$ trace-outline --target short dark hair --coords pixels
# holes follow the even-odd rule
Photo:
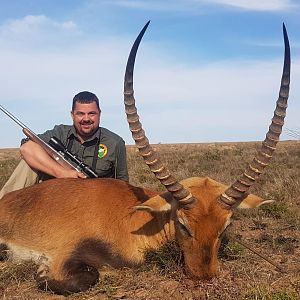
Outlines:
[[[96,95],[90,92],[86,91],[82,91],[74,96],[72,106],[72,110],[73,112],[76,104],[76,102],[78,102],[84,104],[93,103],[91,102],[96,102],[97,107],[99,110],[100,112],[99,100]]]

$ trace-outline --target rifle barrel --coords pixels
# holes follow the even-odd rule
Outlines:
[[[14,116],[1,105],[0,106],[1,111],[2,111],[15,122],[24,129],[24,128],[28,128],[27,129],[29,128],[18,119]]]

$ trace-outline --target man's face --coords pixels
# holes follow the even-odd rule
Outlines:
[[[84,141],[86,140],[93,135],[96,130],[98,129],[100,121],[100,113],[101,113],[98,108],[96,102],[95,102],[84,104],[76,102],[75,105],[74,109],[75,110],[71,111],[71,114],[75,128],[79,137]]]

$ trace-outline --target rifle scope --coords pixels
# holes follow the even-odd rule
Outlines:
[[[73,154],[66,148],[65,147],[61,141],[54,137],[52,137],[49,142],[49,145],[53,147],[56,150],[60,152],[66,157],[68,158],[76,164],[76,168],[78,168],[88,175],[91,178],[97,178],[99,177],[97,173],[91,168],[77,157],[77,156]]]

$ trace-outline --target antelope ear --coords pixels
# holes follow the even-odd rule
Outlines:
[[[256,208],[262,205],[274,202],[274,200],[264,200],[256,195],[250,194],[239,204],[238,208],[242,209],[255,208]]]
[[[151,213],[166,212],[171,211],[172,206],[176,203],[175,202],[172,197],[169,193],[163,193],[163,194],[155,196],[142,203],[141,205],[134,206],[133,209],[137,211],[145,211]]]

